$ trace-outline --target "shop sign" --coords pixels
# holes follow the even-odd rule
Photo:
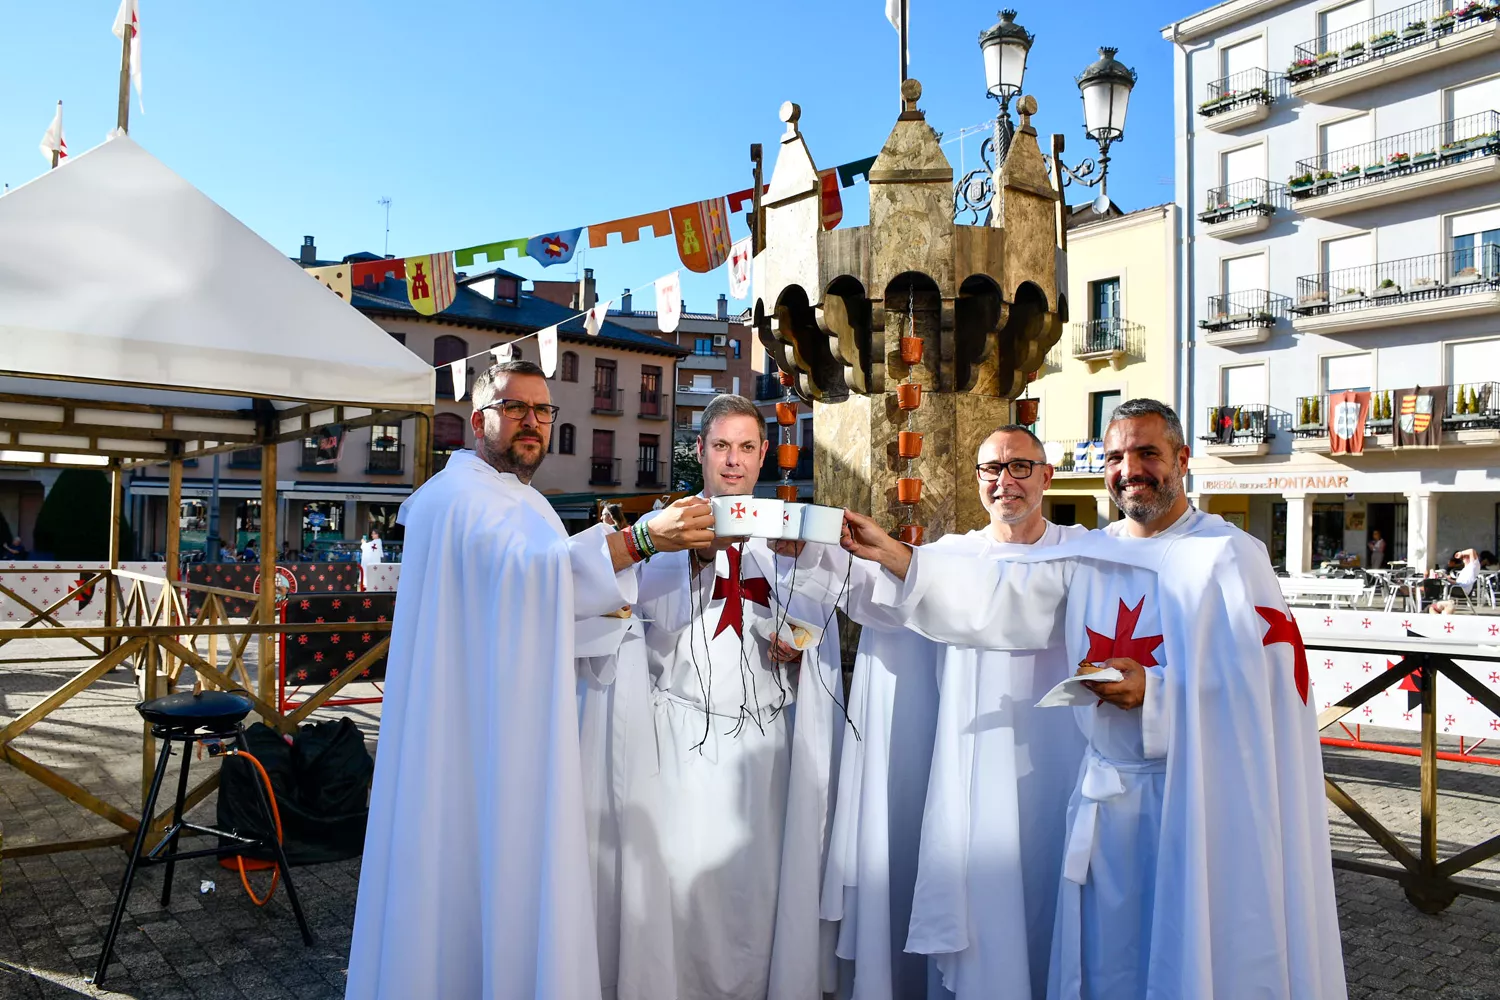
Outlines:
[[[1328,474],[1324,475],[1248,476],[1199,477],[1195,485],[1198,492],[1220,493],[1310,491],[1348,492],[1352,488],[1349,474]]]

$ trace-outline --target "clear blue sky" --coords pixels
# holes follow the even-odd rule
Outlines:
[[[142,0],[145,114],[132,101],[131,136],[276,246],[293,254],[305,233],[314,235],[324,258],[384,247],[383,195],[392,198],[389,251],[396,256],[443,250],[655,210],[749,186],[748,144],[758,141],[774,156],[782,100],[801,103],[803,131],[820,168],[877,153],[898,109],[895,33],[883,16],[884,0],[663,0],[659,2],[468,0],[260,0],[254,3]],[[1125,141],[1115,148],[1110,187],[1113,199],[1128,210],[1172,199],[1171,50],[1159,27],[1209,4],[1172,0],[1050,0],[1019,6],[1018,20],[1036,34],[1025,89],[1039,99],[1038,130],[1066,134],[1070,163],[1095,150],[1083,135],[1081,104],[1072,78],[1108,43],[1139,73]],[[0,0],[0,180],[15,188],[47,169],[36,147],[61,98],[70,150],[76,155],[101,142],[114,123],[120,46],[109,32],[119,0]],[[985,96],[977,35],[997,19],[994,5],[970,0],[912,0],[912,74],[924,83],[923,107],[934,127],[950,135],[994,115]],[[678,264],[670,238],[587,252],[603,297],[644,284]],[[722,271],[706,276],[684,275],[689,309],[707,310],[727,283]],[[529,277],[572,278],[573,268],[511,261],[504,265]],[[845,224],[867,218],[867,186],[845,189]],[[965,147],[969,167],[977,161],[977,140]],[[961,154],[956,144],[946,147],[957,171]],[[1093,197],[1075,184],[1070,201]],[[78,247],[82,267],[92,248]]]

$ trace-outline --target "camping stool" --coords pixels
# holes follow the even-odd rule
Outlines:
[[[273,851],[305,944],[315,944],[291,879],[286,857],[278,837],[251,838],[183,821],[192,744],[202,741],[234,741],[243,745],[242,721],[252,708],[251,700],[235,692],[205,691],[180,693],[138,703],[135,710],[152,726],[152,735],[163,743],[139,826],[95,973],[87,982],[102,984],[138,867],[156,864],[166,864],[161,900],[163,908],[169,905],[175,864],[180,860],[244,852],[248,849],[270,847]],[[147,853],[143,850],[174,743],[183,744],[182,761],[172,821],[158,844]],[[178,852],[178,839],[184,829],[234,842],[214,848]],[[269,830],[276,830],[273,812],[261,781],[254,782]]]

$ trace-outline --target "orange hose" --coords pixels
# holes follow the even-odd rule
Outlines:
[[[245,757],[256,767],[265,785],[275,825],[278,843],[284,841],[279,811],[270,779],[262,764],[252,755],[241,749],[229,750],[230,755]],[[273,866],[273,873],[269,891],[264,899],[257,897],[250,885],[242,855],[235,855],[241,882],[247,894],[256,906],[262,907],[268,904],[274,895],[279,880],[279,866]]]

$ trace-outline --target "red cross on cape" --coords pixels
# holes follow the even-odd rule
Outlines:
[[[770,589],[768,581],[763,577],[741,579],[742,547],[735,544],[727,549],[728,578],[715,577],[712,599],[724,601],[719,622],[713,634],[715,638],[731,626],[739,637],[743,638],[743,600],[769,608],[770,604]]]
[[[1115,657],[1129,658],[1146,667],[1159,665],[1154,656],[1154,650],[1162,644],[1163,635],[1137,637],[1134,632],[1142,612],[1145,598],[1144,594],[1133,608],[1127,606],[1122,598],[1120,601],[1113,635],[1107,635],[1086,628],[1090,643],[1086,659],[1093,664]]]
[[[1306,704],[1309,690],[1309,673],[1305,646],[1295,619],[1278,609],[1258,606],[1254,609],[1267,622],[1268,628],[1263,638],[1263,647],[1285,642],[1291,645],[1294,658],[1294,681],[1301,700]]]

